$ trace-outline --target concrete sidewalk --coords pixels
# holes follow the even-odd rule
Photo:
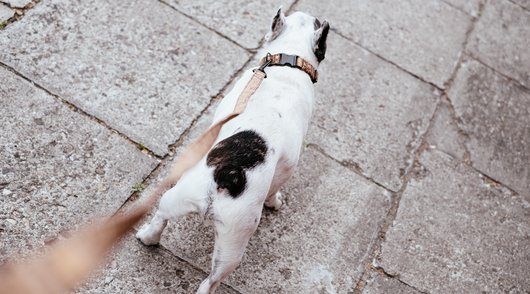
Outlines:
[[[332,27],[317,89],[317,104],[298,171],[283,190],[287,204],[278,212],[265,209],[260,227],[251,240],[242,264],[224,283],[219,293],[530,293],[530,23],[530,2],[525,0],[392,0],[324,1],[311,0],[265,1],[161,1],[0,0],[0,59],[0,262],[15,254],[33,251],[95,216],[107,216],[137,199],[141,191],[149,188],[165,174],[176,153],[208,125],[218,101],[244,69],[256,65],[256,54],[275,10],[281,3],[286,11],[305,11],[329,21]],[[214,233],[196,216],[169,224],[159,247],[146,248],[130,235],[108,264],[78,293],[193,293],[209,272]]]

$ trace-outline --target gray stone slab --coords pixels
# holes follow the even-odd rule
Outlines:
[[[13,254],[27,251],[51,241],[59,232],[69,229],[95,216],[106,216],[112,213],[122,205],[131,193],[133,184],[140,182],[154,168],[156,161],[141,152],[133,145],[114,133],[91,120],[73,111],[49,95],[7,70],[0,68],[0,122],[2,129],[0,137],[0,261]]]
[[[343,162],[357,167],[366,175],[392,190],[397,191],[401,185],[400,177],[411,163],[411,154],[420,145],[420,136],[426,132],[430,119],[434,112],[439,96],[434,88],[391,65],[335,34],[330,33],[327,56],[320,68],[320,79],[316,86],[316,105],[311,127],[308,134],[307,142],[316,144],[328,154]]]
[[[466,149],[466,137],[459,128],[456,117],[455,116],[448,101],[442,100],[436,112],[430,128],[426,136],[426,140],[430,146],[442,151],[460,160],[467,160],[469,155]]]
[[[15,12],[7,6],[3,5],[0,2],[0,28],[2,28],[1,25],[6,21],[13,17]]]
[[[477,17],[479,12],[480,5],[484,3],[486,1],[484,0],[442,0],[445,2],[471,15],[472,16]]]
[[[345,292],[353,288],[360,277],[372,243],[375,239],[381,222],[389,207],[389,193],[363,179],[310,148],[306,148],[298,171],[283,190],[287,203],[277,212],[265,209],[260,226],[251,240],[241,265],[225,282],[244,293],[307,293],[312,291]],[[211,255],[213,248],[214,235],[210,225],[205,224],[201,218],[193,216],[177,221],[170,221],[160,243],[178,256],[207,271],[211,268]]]
[[[401,282],[395,278],[390,278],[382,274],[376,273],[372,273],[371,277],[367,281],[367,283],[363,290],[363,294],[419,294],[422,293]]]
[[[466,143],[473,166],[491,177],[504,183],[530,200],[530,156],[530,147],[528,143],[530,136],[530,91],[516,83],[504,77],[478,62],[471,59],[463,63],[448,94],[454,105],[456,114],[462,128],[469,137]]]
[[[530,45],[530,11],[524,9],[508,1],[489,1],[471,36],[467,50],[475,57],[504,74],[517,80],[528,88],[530,88]]]
[[[32,2],[32,0],[2,0],[1,2],[9,4],[11,7],[16,8],[22,8],[26,6],[28,4]]]
[[[399,276],[400,280],[422,291],[430,293],[526,293],[530,291],[530,270],[528,263],[530,254],[530,203],[509,190],[490,181],[465,164],[456,161],[447,155],[433,150],[427,150],[421,156],[410,181],[402,197],[396,219],[390,228],[382,245],[380,265],[390,274]]]
[[[167,145],[175,142],[192,121],[229,79],[248,59],[248,53],[234,44],[203,27],[158,1],[132,1],[124,6],[120,2],[99,0],[93,2],[58,0],[51,2],[44,2],[28,12],[24,19],[9,26],[0,36],[0,59],[57,94],[108,123],[134,140],[141,143],[160,155],[167,153]]]
[[[331,27],[366,48],[380,55],[403,68],[441,87],[450,77],[455,67],[463,47],[467,30],[471,22],[471,17],[439,0],[415,0],[393,1],[389,0],[377,1],[366,0],[356,1],[354,5],[348,0],[335,1],[331,6],[328,1],[313,0],[304,0],[299,3],[296,9],[311,12],[329,20]],[[345,66],[350,66],[348,61]]]
[[[108,260],[108,264],[88,281],[87,284],[80,288],[76,293],[140,293],[144,294],[181,293],[194,293],[207,274],[193,267],[184,261],[174,256],[165,249],[158,247],[145,247],[130,234]],[[222,284],[218,289],[216,293],[224,294],[237,292]]]
[[[269,30],[273,16],[282,4],[285,12],[295,0],[286,0],[262,1],[256,0],[246,1],[240,0],[234,1],[224,0],[220,1],[212,0],[205,1],[183,0],[163,0],[180,11],[191,16],[207,26],[221,33],[246,48],[256,48],[261,40]]]

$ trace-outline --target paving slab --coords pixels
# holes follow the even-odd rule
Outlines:
[[[2,0],[1,2],[8,4],[12,7],[15,8],[22,8],[26,6],[28,4],[32,2],[32,0]]]
[[[509,1],[489,1],[486,5],[483,13],[471,35],[467,50],[475,57],[500,72],[517,80],[528,88],[530,88],[530,50],[528,50],[530,43],[530,11],[525,10]]]
[[[362,294],[386,294],[390,293],[395,294],[419,294],[422,293],[409,286],[401,282],[395,278],[390,278],[382,274],[378,273],[372,273],[370,277],[366,282],[366,285],[363,290]]]
[[[240,0],[234,1],[224,0],[220,1],[212,0],[203,1],[185,0],[163,0],[180,11],[191,16],[207,26],[221,33],[246,48],[254,48],[258,47],[259,43],[269,30],[273,17],[280,6],[282,6],[285,12],[295,0],[286,0],[262,1],[256,0],[246,1]]]
[[[144,294],[181,293],[195,293],[203,279],[207,278],[207,274],[193,267],[184,261],[174,256],[166,250],[160,247],[145,247],[130,234],[123,242],[117,250],[111,256],[107,265],[90,279],[87,283],[78,290],[77,293],[92,293],[96,294],[103,293],[140,293]],[[238,292],[222,284],[218,289],[216,293],[225,294]]]
[[[311,126],[306,141],[317,145],[334,158],[346,164],[354,166],[379,183],[396,192],[401,186],[401,176],[411,163],[411,154],[420,144],[421,135],[426,132],[430,119],[434,113],[439,96],[436,89],[426,84],[335,34],[328,36],[328,49],[327,56],[320,68],[320,78],[316,86],[316,104]]]
[[[422,154],[402,197],[396,218],[386,235],[381,251],[380,264],[390,275],[399,275],[399,279],[421,291],[432,293],[526,293],[530,291],[530,269],[527,264],[530,259],[530,203],[508,189],[490,181],[470,167],[453,159],[449,156],[434,150],[427,150]]]
[[[344,292],[352,289],[361,275],[372,243],[375,239],[381,223],[389,208],[389,193],[320,154],[312,148],[306,148],[298,171],[283,190],[287,203],[277,212],[265,209],[260,226],[251,240],[241,266],[225,282],[244,293],[305,293],[313,291]],[[198,216],[190,216],[177,222],[171,221],[163,235],[161,244],[176,255],[209,272],[214,240],[213,230],[209,224]],[[204,119],[199,125],[210,120]]]
[[[57,94],[107,123],[160,155],[167,153],[167,145],[175,142],[192,121],[230,78],[248,59],[248,53],[242,49],[158,1],[132,1],[124,6],[119,2],[100,0],[88,2],[82,1],[57,0],[42,2],[29,12],[22,20],[11,25],[0,34],[0,60]]]
[[[479,13],[480,7],[485,1],[486,0],[442,0],[445,2],[449,4],[450,4],[456,8],[460,9],[465,12],[474,17],[477,17]]]
[[[0,28],[3,28],[1,27],[3,23],[13,17],[15,12],[10,8],[0,3]]]
[[[530,147],[528,143],[530,136],[530,90],[526,89],[517,83],[504,77],[473,59],[464,61],[448,94],[453,103],[460,126],[469,137],[466,144],[469,151],[471,161],[476,168],[520,193],[530,201],[530,165]]]
[[[471,23],[471,17],[464,13],[439,0],[411,0],[397,1],[387,0],[377,1],[365,0],[357,1],[352,5],[351,1],[345,0],[335,1],[331,6],[327,1],[313,0],[301,0],[297,6],[298,10],[307,11],[320,15],[329,21],[332,28],[364,47],[420,77],[441,87],[450,77],[455,67],[463,47],[467,30]]]
[[[132,191],[132,186],[141,181],[155,166],[156,160],[140,152],[134,145],[95,122],[73,111],[52,97],[11,72],[0,67],[0,124],[2,128],[0,135],[0,251],[0,262],[13,254],[26,252],[51,241],[58,233],[73,227],[95,216],[106,216],[112,213],[123,204]]]

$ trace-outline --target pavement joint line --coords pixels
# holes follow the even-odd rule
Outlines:
[[[371,266],[371,270],[388,278],[396,281],[418,292],[423,294],[427,294],[427,292],[421,290],[412,285],[409,284],[400,279],[400,278],[399,274],[395,275],[393,275],[387,272],[386,271],[383,267],[377,266]]]
[[[305,146],[318,152],[325,157],[332,160],[333,161],[346,168],[358,175],[362,177],[362,178],[391,193],[396,193],[396,191],[390,190],[392,189],[386,187],[382,184],[376,181],[372,178],[364,174],[357,165],[358,164],[351,164],[345,163],[341,161],[326,153],[321,147],[316,144],[312,143],[309,143]]]
[[[479,176],[483,177],[484,180],[495,186],[499,186],[509,191],[514,195],[518,195],[516,196],[522,197],[522,195],[516,191],[506,184],[498,180],[497,180],[486,174],[482,171],[478,169],[468,162],[462,161],[450,154],[444,151],[439,149],[434,149],[438,152],[442,153],[450,157],[459,163],[463,164],[467,167],[471,169],[475,172],[479,174]]]
[[[214,33],[233,44],[243,49],[248,52],[252,52],[258,48],[248,48],[242,45],[241,44],[222,33],[207,25],[203,23],[191,15],[166,2],[165,0],[159,0],[157,1],[175,11],[201,26]],[[257,45],[261,47],[261,44]]]
[[[365,47],[361,44],[348,37],[340,32],[338,29],[334,28],[330,28],[331,32],[332,31],[339,36],[357,46],[363,50],[373,55],[383,61],[392,65],[402,71],[423,82],[440,91],[444,91],[445,90],[441,87],[432,82],[428,81],[420,76],[416,74],[415,74],[392,61],[373,51]]]
[[[204,270],[190,261],[175,254],[167,248],[164,246],[160,244],[154,245],[150,245],[148,246],[143,244],[138,240],[135,237],[135,241],[139,243],[139,244],[144,247],[148,249],[145,250],[149,250],[153,251],[156,250],[163,251],[172,256],[179,261],[189,266],[207,276],[208,276],[209,273]],[[236,289],[232,286],[228,284],[227,285],[224,281],[220,283],[234,291],[241,294],[242,292]],[[135,232],[138,230],[132,230]]]
[[[464,152],[463,161],[468,164],[472,165],[471,154],[467,145],[465,144],[469,141],[470,136],[461,126],[458,119],[455,108],[450,98],[447,94],[448,93],[444,93],[443,98],[448,105],[451,118],[450,116],[451,121],[456,127],[458,131],[458,136],[463,139],[464,143],[463,141],[462,147],[464,148]]]
[[[381,252],[381,248],[386,236],[387,231],[389,230],[397,216],[401,199],[405,191],[412,176],[413,167],[419,162],[419,156],[429,147],[426,141],[427,136],[434,124],[435,115],[439,110],[441,106],[442,100],[439,98],[434,111],[429,121],[428,127],[424,133],[419,136],[421,144],[416,148],[411,153],[413,159],[411,164],[406,168],[403,176],[402,177],[402,184],[400,188],[397,192],[392,193],[391,200],[391,205],[387,213],[382,222],[382,224],[368,253],[368,260],[363,272],[354,289],[354,293],[358,294],[362,293],[369,276],[370,267],[373,266],[373,259],[378,260]]]
[[[46,88],[40,84],[32,80],[11,66],[4,63],[5,62],[0,61],[0,66],[11,72],[21,78],[30,83],[40,90],[53,97],[57,101],[71,110],[85,117],[110,131],[116,134],[125,140],[129,143],[132,144],[143,153],[148,156],[155,158],[159,160],[162,158],[146,147],[143,144],[132,139],[125,134],[116,129],[108,124],[103,120],[94,115],[93,115],[74,104],[61,97],[60,95],[54,93]]]
[[[461,8],[459,7],[457,7],[453,4],[449,2],[446,1],[448,0],[441,0],[441,2],[442,2],[450,7],[463,13],[469,16],[473,17],[473,15],[472,15]]]
[[[15,12],[14,16],[13,16],[7,20],[1,23],[0,24],[0,31],[4,29],[10,24],[20,20],[24,17],[27,11],[32,9],[43,0],[32,0],[32,1],[24,6],[19,8],[11,6],[9,3],[5,2],[1,2],[1,4],[4,4]]]
[[[463,62],[465,53],[470,37],[483,13],[485,6],[485,2],[479,2],[479,7],[478,12],[476,17],[471,17],[471,22],[465,33],[464,41],[462,44],[462,48],[459,52],[457,61],[449,78],[444,84],[444,93],[451,87]]]
[[[515,83],[519,86],[526,92],[530,94],[530,88],[529,88],[516,79],[501,72],[495,68],[486,63],[472,53],[468,51],[464,52],[468,58],[470,58],[491,70],[497,74],[502,76],[507,79]]]
[[[525,7],[520,4],[515,2],[512,0],[508,0],[508,1],[524,10],[527,12],[530,12],[530,9]]]

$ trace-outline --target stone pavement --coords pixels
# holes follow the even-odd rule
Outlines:
[[[332,23],[327,56],[320,69],[322,79],[316,84],[317,104],[298,171],[283,190],[287,203],[278,213],[267,209],[240,267],[223,283],[219,293],[530,293],[530,93],[530,2],[526,0],[366,0],[208,1],[173,0],[115,1],[95,0],[0,0],[0,262],[15,254],[26,253],[67,235],[67,231],[94,217],[109,215],[136,200],[144,188],[148,190],[165,174],[176,153],[207,126],[218,101],[244,69],[253,66],[275,8],[306,11]],[[214,234],[199,218],[191,217],[170,224],[159,246],[147,248],[129,235],[108,263],[78,293],[193,293],[209,271]]]

